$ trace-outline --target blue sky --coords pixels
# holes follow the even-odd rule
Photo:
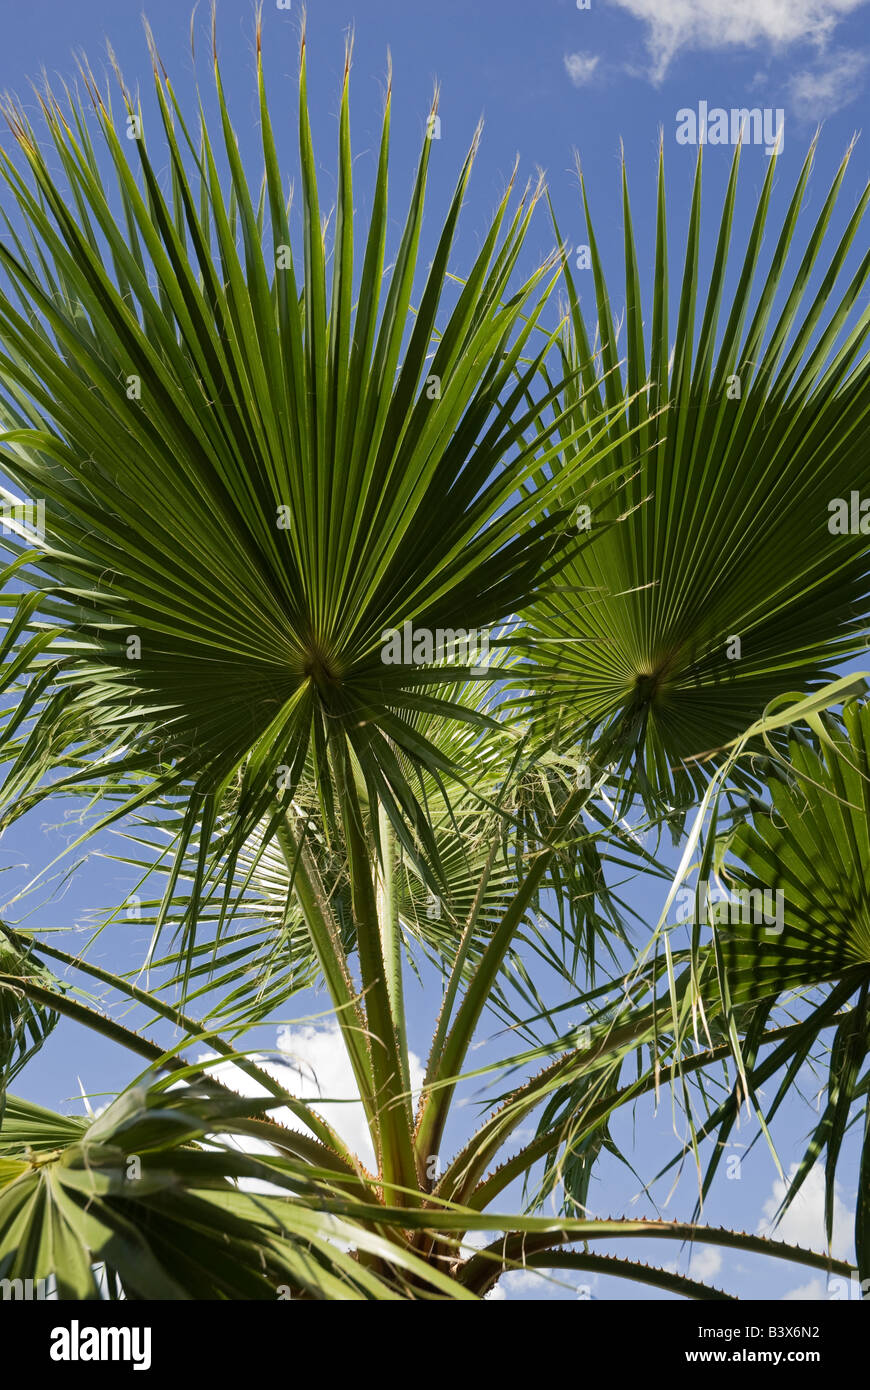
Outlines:
[[[695,149],[676,143],[677,112],[688,107],[767,107],[785,112],[785,137],[773,213],[784,206],[816,125],[824,123],[806,209],[811,221],[850,139],[866,120],[870,43],[868,0],[614,0],[594,0],[583,10],[573,0],[503,1],[320,0],[309,7],[309,91],[324,206],[334,185],[338,98],[347,29],[355,30],[352,124],[360,209],[367,207],[381,116],[388,47],[393,60],[392,235],[397,239],[435,81],[440,82],[440,138],[432,148],[430,236],[434,233],[479,118],[485,119],[484,138],[468,198],[457,249],[457,270],[465,268],[518,156],[523,181],[544,168],[563,234],[573,245],[586,239],[573,158],[579,153],[611,284],[618,285],[621,262],[620,144],[628,165],[641,277],[648,285],[652,269],[655,166],[660,127],[664,133],[674,280],[694,167]],[[100,63],[109,38],[130,84],[151,82],[138,4],[119,0],[32,0],[4,10],[0,85],[29,101],[27,80],[43,71],[70,77],[78,49]],[[93,1094],[121,1086],[131,1079],[136,1062],[63,1023],[18,1086],[24,1094],[49,1105],[79,1108],[77,1075]],[[224,80],[240,142],[258,178],[252,3],[222,0],[217,10]],[[264,6],[264,47],[276,125],[286,104],[283,144],[292,173],[300,4],[286,10],[268,2]],[[128,870],[94,857],[32,920],[67,925],[120,900],[133,884]],[[820,1292],[811,1270],[705,1253],[695,1270],[752,1298]],[[706,1217],[755,1230],[775,1189],[776,1170],[762,1142],[736,1182],[721,1182]],[[188,5],[177,0],[154,0],[145,7],[163,56],[184,101],[192,93]],[[69,840],[71,832],[50,830],[51,811],[42,810],[0,842],[0,859],[17,885]],[[668,1100],[655,1115],[639,1110],[634,1166],[647,1178],[675,1151]],[[592,1191],[596,1215],[651,1212],[633,1174],[609,1161]],[[705,153],[705,225],[701,255],[709,262],[731,149],[711,145]],[[734,238],[741,245],[768,162],[763,147],[749,145],[743,159]],[[125,938],[104,933],[95,956],[114,969],[140,961],[147,935],[128,928]],[[795,1101],[777,1131],[784,1166],[796,1159],[813,1116]],[[860,141],[831,233],[842,227],[867,177],[867,142]],[[785,1227],[785,1236],[822,1248],[818,1200]],[[423,1054],[436,996],[431,979],[421,993],[411,1043]],[[295,1032],[292,1043],[327,1069],[335,1063],[328,1042]],[[554,235],[541,214],[527,244],[529,264],[551,251]],[[651,925],[658,918],[662,890],[649,882],[633,898]],[[507,1297],[544,1296],[544,1287],[525,1276],[505,1280]],[[666,1211],[688,1216],[694,1196],[691,1172]],[[634,1285],[597,1281],[594,1296],[645,1297]],[[208,89],[205,6],[196,20],[203,86]],[[323,996],[299,1001],[293,1017],[324,1010]],[[679,1258],[676,1248],[659,1247],[650,1254],[655,1263]],[[846,1185],[840,1196],[845,1213],[855,1198]],[[628,1115],[614,1129],[629,1143]],[[854,1171],[853,1144],[842,1171]]]

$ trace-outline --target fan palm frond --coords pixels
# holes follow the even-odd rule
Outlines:
[[[619,526],[599,527],[581,512],[579,523],[592,539],[528,613],[534,648],[534,709],[545,726],[618,726],[626,748],[638,754],[635,790],[686,805],[705,781],[698,760],[737,738],[784,690],[813,689],[831,678],[832,665],[857,649],[870,576],[870,528],[842,523],[842,507],[865,475],[870,426],[870,310],[861,301],[870,266],[866,253],[850,273],[849,261],[870,193],[863,189],[838,240],[829,233],[851,153],[843,159],[795,266],[791,257],[816,146],[812,146],[790,197],[766,271],[761,260],[762,240],[771,237],[770,208],[777,159],[771,158],[742,262],[733,265],[731,239],[741,150],[735,152],[706,293],[701,278],[701,150],[695,176],[676,324],[669,320],[669,253],[663,153],[659,157],[657,229],[650,318],[646,318],[625,169],[623,175],[625,274],[625,380],[632,402],[611,426],[625,483],[610,507],[623,518]],[[564,255],[571,319],[562,347],[564,367],[580,374],[558,397],[558,408],[574,407],[564,433],[585,422],[592,431],[621,393],[618,335],[582,177],[597,318],[595,338],[602,374],[598,379],[574,275]]]

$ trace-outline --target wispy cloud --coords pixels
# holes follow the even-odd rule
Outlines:
[[[674,57],[682,50],[716,50],[726,48],[753,48],[765,44],[777,50],[798,43],[811,43],[823,51],[841,18],[867,4],[868,0],[780,0],[680,0],[609,0],[615,5],[627,11],[648,26],[647,45],[651,59],[650,78],[657,83],[662,81]]]
[[[867,53],[856,50],[840,50],[830,53],[818,62],[791,75],[788,84],[790,102],[797,115],[808,122],[813,122],[837,111],[851,102],[860,94],[861,86],[860,80],[870,64]]]
[[[827,1286],[822,1278],[815,1278],[806,1283],[795,1288],[783,1295],[783,1301],[822,1301],[827,1300],[828,1296]]]
[[[578,51],[574,53],[564,55],[564,65],[570,79],[575,86],[580,87],[590,82],[599,64],[599,55],[587,54]]]
[[[571,1297],[582,1297],[584,1301],[592,1296],[598,1281],[598,1275],[560,1271],[557,1278],[544,1271],[516,1269],[503,1275],[496,1286],[499,1298],[540,1301],[564,1299]]]

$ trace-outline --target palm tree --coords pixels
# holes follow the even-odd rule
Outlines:
[[[62,1297],[479,1299],[513,1267],[609,1273],[698,1298],[728,1297],[696,1279],[595,1250],[595,1241],[685,1239],[761,1252],[849,1276],[849,1262],[704,1223],[591,1218],[588,1185],[616,1111],[671,1084],[690,1114],[694,1149],[779,1071],[785,1095],[796,1069],[832,1028],[830,1103],[807,1160],[827,1145],[830,1193],[843,1134],[863,1100],[868,962],[860,916],[831,912],[828,825],[849,807],[856,908],[867,845],[865,707],[823,718],[858,682],[829,683],[831,664],[856,649],[856,614],[867,591],[867,538],[827,532],[824,498],[846,494],[868,435],[867,315],[849,322],[870,261],[828,309],[867,195],[854,213],[810,309],[798,315],[846,168],[841,167],[793,283],[782,277],[811,160],[805,166],[746,332],[773,160],[727,325],[716,343],[738,164],[733,169],[698,343],[699,163],[675,347],[669,352],[665,195],[661,170],[649,373],[626,191],[627,365],[625,373],[591,230],[598,321],[593,352],[563,249],[524,278],[517,269],[543,189],[506,190],[464,278],[450,271],[452,246],[480,135],[476,133],[425,276],[417,268],[430,143],[425,139],[399,247],[386,267],[390,83],[371,212],[356,272],[347,52],[341,101],[334,232],[326,243],[308,118],[304,32],[300,64],[301,269],[267,99],[257,23],[263,179],[252,191],[228,112],[213,38],[219,129],[189,124],[151,40],[161,156],[119,72],[120,115],[87,66],[80,73],[88,102],[41,93],[42,140],[17,104],[5,109],[21,158],[1,157],[8,198],[0,307],[2,465],[12,485],[45,502],[45,534],[8,541],[3,645],[5,826],[49,797],[89,798],[98,812],[81,839],[121,826],[148,893],[139,910],[151,929],[148,988],[21,924],[0,927],[0,1276],[55,1279]],[[639,950],[611,871],[671,878],[648,839],[699,802],[669,906],[694,855],[744,885],[795,889],[783,937],[773,945],[705,916],[685,939],[662,920]],[[258,1052],[252,1038],[300,989],[326,990],[361,1102],[373,1156],[360,1155]],[[136,1053],[145,1068],[99,1117],[56,1116],[6,1090],[62,1016]],[[406,975],[424,959],[442,975],[442,1000],[421,1085],[414,1082]],[[463,1083],[489,1076],[504,1092],[451,1156]],[[692,1118],[708,1069],[730,1063],[729,1095],[712,1118]],[[87,987],[109,989],[143,1012],[136,1032],[97,1006]],[[470,1053],[489,1018],[506,1041],[497,1060],[475,1067]],[[729,633],[746,641],[745,663],[723,687]],[[868,1273],[866,1182],[857,1238],[859,1273]],[[793,844],[809,836],[823,870],[804,873]],[[550,323],[557,284],[570,296],[566,320]],[[794,814],[772,836],[763,828],[788,799]],[[824,996],[795,1019],[794,993]],[[787,303],[765,337],[780,285]]]

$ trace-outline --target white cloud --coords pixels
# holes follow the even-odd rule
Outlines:
[[[824,1170],[820,1164],[816,1164],[806,1178],[799,1192],[787,1210],[780,1224],[775,1230],[771,1229],[772,1220],[785,1194],[785,1184],[778,1178],[774,1183],[772,1194],[764,1203],[763,1214],[757,1229],[758,1234],[767,1235],[790,1244],[795,1244],[821,1252],[826,1249],[824,1218],[824,1195],[825,1191]],[[835,1189],[832,1254],[839,1258],[849,1258],[851,1254],[851,1230],[855,1217],[842,1200],[838,1185]],[[798,1168],[795,1163],[788,1172],[790,1180]]]
[[[647,44],[652,62],[650,77],[657,83],[663,79],[673,58],[682,50],[750,48],[765,44],[779,50],[795,43],[812,43],[822,50],[830,39],[840,19],[865,4],[868,0],[731,0],[728,4],[721,0],[610,0],[648,25]]]
[[[688,1267],[686,1271],[689,1277],[704,1282],[709,1282],[720,1272],[722,1265],[722,1253],[718,1248],[711,1246],[701,1246],[692,1250]],[[682,1272],[681,1261],[673,1261],[665,1263],[664,1268],[669,1271],[675,1273]]]
[[[461,1255],[468,1257],[481,1250],[494,1241],[499,1238],[500,1232],[485,1230],[473,1230],[465,1233],[464,1238],[459,1248]]]
[[[783,1295],[783,1301],[825,1301],[828,1297],[827,1289],[824,1281],[820,1278],[815,1278]]]
[[[507,1296],[525,1296],[538,1299],[546,1295],[544,1291],[545,1276],[534,1270],[514,1270],[504,1274],[499,1282],[505,1289]]]
[[[562,1270],[554,1271],[543,1269],[518,1269],[509,1271],[501,1276],[493,1291],[498,1298],[544,1301],[556,1300],[567,1301],[577,1298],[589,1299],[598,1282],[598,1276],[582,1272],[575,1273]]]
[[[564,65],[570,79],[575,86],[579,87],[585,85],[591,80],[600,60],[598,55],[585,54],[581,52],[577,52],[564,55]]]
[[[284,1087],[300,1099],[307,1101],[337,1132],[351,1150],[370,1168],[374,1163],[374,1155],[359,1094],[337,1021],[323,1026],[302,1025],[282,1027],[278,1032],[278,1050],[287,1059],[284,1064],[255,1059],[260,1067],[281,1082]],[[214,1075],[240,1093],[249,1096],[265,1094],[259,1084],[231,1063],[225,1063],[211,1069]],[[416,1095],[423,1083],[424,1070],[417,1055],[410,1053],[411,1086]],[[299,1130],[305,1127],[285,1108],[281,1107],[269,1112],[275,1120],[289,1128]],[[245,1139],[244,1147],[254,1152],[263,1151],[267,1147]]]
[[[795,73],[789,78],[788,87],[791,104],[798,116],[810,123],[833,113],[850,103],[860,92],[860,79],[866,70],[870,61],[867,54],[856,50],[839,50],[828,55],[817,63]]]
[[[722,1266],[722,1255],[720,1250],[712,1246],[704,1246],[692,1254],[689,1270],[691,1277],[703,1281],[708,1281],[718,1274]]]

